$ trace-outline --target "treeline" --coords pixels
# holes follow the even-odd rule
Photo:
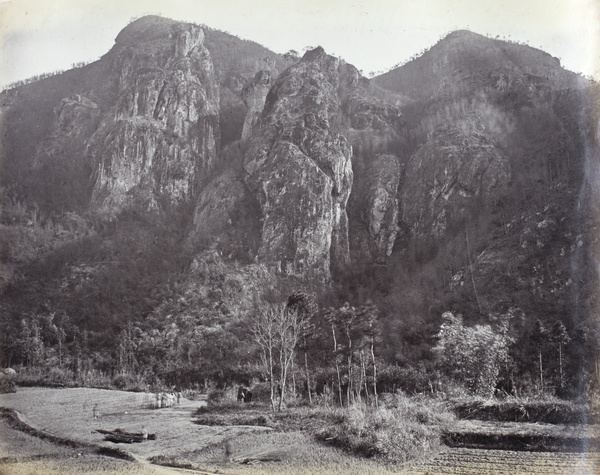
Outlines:
[[[204,282],[211,282],[211,290],[199,285],[196,295],[181,295],[177,301],[169,300],[145,320],[125,323],[110,342],[101,333],[81,330],[67,314],[51,312],[23,316],[16,331],[1,345],[6,359],[8,354],[22,384],[51,384],[96,386],[143,390],[170,388],[206,390],[239,386],[267,388],[267,398],[275,410],[290,401],[305,398],[308,402],[344,405],[360,402],[376,405],[381,392],[393,392],[491,396],[552,394],[564,397],[575,397],[598,387],[598,339],[593,329],[583,326],[568,328],[561,320],[551,323],[529,322],[519,309],[511,309],[501,314],[490,314],[485,323],[466,324],[460,314],[444,312],[431,340],[428,356],[418,360],[404,334],[389,335],[389,318],[370,300],[356,306],[349,303],[327,307],[323,305],[327,298],[302,290],[291,291],[285,298],[273,288],[266,294],[256,297],[246,310],[231,303],[244,294],[243,285],[253,285],[253,277],[239,278],[240,270],[229,269],[217,255],[201,264]],[[255,275],[263,271],[257,267]]]
[[[12,82],[5,86],[3,90],[6,91],[12,90],[35,82],[44,79],[62,74],[67,70],[55,70],[55,71],[43,73],[24,79]],[[80,62],[76,62],[71,64],[71,69],[77,69],[86,66],[90,62],[82,61]]]

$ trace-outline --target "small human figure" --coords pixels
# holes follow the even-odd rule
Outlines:
[[[238,390],[237,401],[240,402],[245,402],[246,396],[246,388],[242,387],[244,386],[239,386]]]

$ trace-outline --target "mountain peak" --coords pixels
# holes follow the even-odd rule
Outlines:
[[[168,37],[171,29],[176,25],[181,24],[180,22],[155,15],[148,15],[135,20],[126,26],[118,35],[115,40],[115,43],[121,45],[132,45],[136,42],[142,40],[146,41],[151,39],[155,39],[161,37]]]
[[[455,30],[447,34],[444,38],[446,40],[452,39],[469,38],[484,38],[486,37],[482,35],[471,31],[471,30],[466,29],[462,29],[460,30]]]
[[[420,99],[424,99],[452,87],[456,90],[473,90],[477,88],[491,87],[497,77],[504,75],[518,82],[527,82],[528,78],[534,76],[546,78],[552,82],[555,87],[568,87],[574,75],[562,69],[558,59],[543,51],[527,45],[509,41],[491,38],[466,30],[457,30],[450,33],[417,58],[376,78],[375,82],[382,87]]]
[[[309,50],[303,55],[302,60],[307,61],[312,61],[316,59],[321,56],[326,55],[326,53],[323,47],[319,46],[317,46],[317,47],[311,50]]]

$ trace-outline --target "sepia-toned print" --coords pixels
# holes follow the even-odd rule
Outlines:
[[[600,474],[600,5],[582,0],[370,2],[313,1],[127,1],[0,1],[0,112],[0,472],[8,474],[459,474]]]

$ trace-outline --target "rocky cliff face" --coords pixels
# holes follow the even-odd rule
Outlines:
[[[62,276],[82,285],[71,301],[97,294],[97,282],[127,282],[154,299],[140,310],[138,298],[122,314],[146,315],[159,299],[177,292],[163,269],[178,275],[185,263],[208,253],[218,256],[218,266],[237,273],[251,262],[323,287],[334,280],[344,290],[374,297],[394,325],[406,318],[432,323],[443,311],[454,310],[476,316],[519,306],[527,314],[553,317],[570,312],[583,298],[573,289],[575,262],[585,262],[587,248],[598,243],[577,217],[584,171],[590,169],[580,131],[583,104],[590,103],[577,89],[572,75],[561,69],[555,59],[543,52],[458,31],[413,62],[369,82],[354,67],[325,54],[321,47],[309,52],[295,65],[259,46],[227,35],[189,25],[148,16],[131,24],[118,36],[114,49],[93,65],[1,95],[8,118],[3,163],[11,162],[10,178],[31,203],[55,200],[45,211],[69,239],[68,222],[60,216],[64,204],[77,194],[77,221],[96,238],[89,252],[86,241],[73,246],[79,255],[43,248],[57,262],[66,262],[50,289],[61,289]],[[108,306],[97,305],[104,317],[121,308],[125,291]],[[35,293],[42,285],[30,278],[32,292],[40,302],[57,300],[51,293]],[[67,274],[70,268],[90,268],[89,279]],[[104,263],[107,251],[124,260],[111,267]],[[145,287],[136,281],[141,274],[152,274]],[[41,243],[49,231],[38,226]],[[14,215],[23,214],[17,199]],[[137,213],[118,213],[129,206]],[[351,282],[351,269],[360,274]]]
[[[503,193],[510,180],[510,162],[506,155],[483,135],[462,133],[451,128],[444,132],[440,131],[423,145],[414,155],[407,165],[402,188],[402,219],[411,226],[413,237],[417,239],[425,235],[443,237],[449,225],[469,221],[472,215],[484,209],[487,204],[498,198],[498,193]]]
[[[273,78],[270,70],[261,70],[256,74],[255,78],[244,87],[242,91],[242,98],[247,109],[247,113],[244,122],[242,132],[242,139],[246,139],[250,137],[255,126],[264,108],[267,95],[273,83]]]
[[[200,181],[212,168],[216,158],[219,136],[219,96],[210,55],[203,45],[204,33],[198,26],[175,24],[171,26],[167,37],[145,38],[145,26],[133,23],[117,39],[113,70],[118,71],[118,97],[115,105],[103,118],[100,126],[87,146],[92,162],[98,163],[92,195],[93,206],[125,206],[133,204],[144,207],[158,209],[190,200],[196,192]],[[132,42],[146,40],[143,48],[132,48]]]
[[[261,213],[259,204],[244,182],[236,173],[229,171],[210,182],[200,193],[194,211],[192,228],[187,238],[187,245],[192,253],[199,249],[210,247],[230,257],[235,258],[243,262],[250,262],[254,260],[259,245],[261,228],[259,218]]]
[[[198,159],[210,168],[221,142],[230,143],[240,138],[247,110],[240,96],[244,85],[263,69],[271,71],[274,78],[287,65],[282,57],[255,43],[218,31],[151,16],[139,19],[129,25],[118,35],[114,47],[97,62],[0,93],[3,117],[10,126],[5,128],[2,143],[2,181],[22,197],[37,202],[48,212],[86,209],[90,200],[92,171],[99,180],[95,196],[96,205],[109,196],[107,189],[112,186],[108,169],[116,167],[127,173],[119,163],[120,140],[125,144],[128,140],[118,134],[152,133],[153,137],[148,143],[129,143],[126,153],[146,147],[155,148],[154,166],[158,180],[147,175],[144,181],[162,187],[172,178],[175,197],[187,193],[191,185],[176,177],[180,173],[192,170],[188,162]],[[60,104],[64,100],[76,98],[80,105],[87,101],[97,104],[99,115],[93,120]],[[139,200],[154,206],[180,200],[167,196],[171,193],[163,190],[157,195]],[[140,193],[126,194],[136,184],[128,180],[114,187],[122,195],[115,203]],[[177,155],[170,171],[158,172],[156,163],[167,155]],[[90,136],[85,138],[76,131],[59,131],[69,121]],[[73,170],[73,163],[86,164],[88,170]],[[103,162],[103,176],[95,165],[94,160]],[[100,153],[105,144],[112,152]],[[136,122],[147,121],[137,130]],[[93,133],[94,143],[87,146]]]
[[[257,195],[263,214],[262,241],[258,254],[259,258],[286,273],[305,277],[310,276],[322,281],[329,281],[331,267],[344,265],[348,259],[348,226],[346,206],[352,185],[351,148],[346,139],[335,131],[341,120],[341,108],[337,90],[339,86],[338,60],[325,54],[321,47],[306,53],[300,62],[280,75],[267,97],[265,108],[259,123],[259,134],[246,156],[244,167],[248,175],[247,182]]]
[[[403,171],[403,167],[400,160],[395,155],[378,155],[369,165],[365,174],[366,189],[364,193],[363,221],[369,237],[362,238],[362,242],[368,245],[368,254],[376,258],[388,258],[392,253],[398,232],[399,212],[399,205],[398,194],[400,181]]]

